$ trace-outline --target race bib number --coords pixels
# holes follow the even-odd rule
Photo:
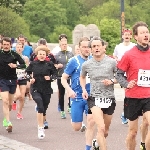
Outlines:
[[[150,70],[145,70],[139,69],[138,75],[138,79],[137,84],[139,86],[146,87],[150,87]]]
[[[90,78],[88,74],[86,76],[86,84],[90,83]]]
[[[16,69],[17,76],[18,80],[21,80],[26,79],[26,75],[25,70],[21,69]]]
[[[112,99],[110,98],[95,98],[95,106],[97,106],[101,108],[109,108],[107,107],[111,106],[112,102]]]

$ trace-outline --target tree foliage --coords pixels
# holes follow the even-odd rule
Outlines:
[[[24,34],[25,36],[30,37],[29,28],[29,27],[24,20],[24,19],[19,16],[19,15],[14,12],[9,8],[0,7],[0,33],[4,34],[5,36],[16,37],[20,34]]]
[[[49,37],[51,42],[53,43],[57,43],[58,41],[58,35],[62,34],[62,33],[67,35],[68,39],[68,43],[72,43],[71,38],[72,40],[72,33],[67,27],[67,26],[62,25],[60,26],[55,27],[54,31],[53,32]]]
[[[36,35],[40,37],[44,37],[45,38],[48,40],[49,35],[52,33],[56,25],[57,26],[62,24],[66,24],[67,19],[66,18],[66,12],[64,8],[62,8],[60,2],[56,0],[33,0],[28,0],[25,5],[24,7],[24,11],[23,16],[27,22],[30,26],[30,33]]]

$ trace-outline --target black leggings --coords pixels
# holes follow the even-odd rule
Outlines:
[[[64,99],[65,93],[65,89],[61,83],[61,79],[57,79],[57,83],[59,92],[59,103],[61,111],[64,111]],[[66,81],[68,82],[68,85],[70,83],[70,79]],[[69,99],[69,103],[68,104],[70,108],[70,97]]]
[[[46,116],[46,111],[50,102],[51,94],[40,93],[35,90],[34,89],[31,93],[33,100],[37,103],[37,107],[38,113],[43,113],[43,116]]]

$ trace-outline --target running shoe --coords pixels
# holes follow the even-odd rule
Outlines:
[[[93,139],[92,142],[92,146],[93,150],[100,150],[100,148],[98,144],[96,139]]]
[[[145,143],[141,143],[140,148],[142,150],[146,150]]]
[[[86,130],[86,126],[84,125],[83,124],[80,130],[82,132],[84,132]]]
[[[127,124],[128,123],[128,119],[124,117],[124,114],[123,113],[121,114],[122,124]]]
[[[22,114],[18,113],[17,114],[17,119],[23,119],[23,118]]]
[[[3,120],[3,127],[7,127],[7,121],[5,117]]]
[[[66,119],[66,116],[65,111],[61,111],[61,119]]]
[[[10,121],[8,122],[7,123],[6,131],[9,132],[7,133],[12,132],[12,124]]]
[[[44,129],[48,129],[48,122],[46,120],[44,123]]]
[[[13,102],[12,106],[12,110],[17,110],[17,106],[16,102]]]
[[[45,136],[44,129],[43,127],[38,127],[38,138],[41,139],[39,140],[44,139]]]

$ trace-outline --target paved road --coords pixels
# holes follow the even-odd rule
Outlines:
[[[84,150],[85,148],[85,138],[84,133],[78,132],[73,131],[70,124],[70,114],[67,114],[67,119],[64,120],[60,119],[60,115],[57,110],[57,104],[58,102],[57,97],[57,93],[53,93],[50,105],[48,109],[47,116],[49,124],[49,129],[46,130],[46,136],[44,140],[38,140],[37,135],[37,129],[36,114],[34,110],[35,105],[34,101],[29,101],[25,106],[23,112],[24,119],[22,120],[17,120],[16,117],[16,111],[12,111],[11,116],[11,120],[13,124],[13,131],[12,133],[8,133],[6,132],[4,127],[0,126],[0,134],[1,132],[0,141],[0,150]],[[115,87],[115,92],[117,103],[116,109],[114,115],[110,129],[110,131],[109,135],[107,139],[108,146],[108,150],[126,150],[124,141],[126,136],[127,130],[127,125],[122,125],[121,122],[120,115],[122,111],[123,103],[124,91],[118,86]],[[138,143],[136,150],[139,150],[140,138],[139,134],[138,132],[137,145]],[[57,87],[55,82],[54,84],[53,82],[54,92],[58,91],[57,90]],[[2,122],[3,117],[4,116],[0,115],[0,119]],[[2,109],[0,109],[0,113],[2,114]],[[66,102],[66,107],[67,105],[67,100]],[[1,101],[0,104],[2,105]]]

